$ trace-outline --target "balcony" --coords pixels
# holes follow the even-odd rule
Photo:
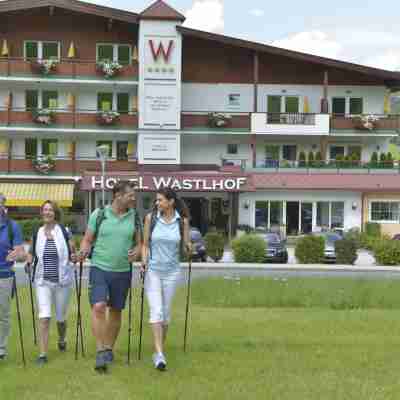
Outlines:
[[[397,136],[397,132],[400,128],[400,115],[377,115],[379,114],[370,115],[364,114],[366,115],[331,115],[331,134],[338,135],[349,133],[363,135],[382,135],[387,134],[391,136]]]
[[[54,169],[47,175],[65,175],[69,176],[80,175],[85,171],[97,171],[101,170],[100,161],[95,158],[87,157],[79,159],[64,158],[56,157]],[[36,174],[39,176],[43,176],[37,171],[33,165],[32,160],[25,159],[25,156],[13,156],[12,159],[4,158],[0,158],[0,174]],[[113,159],[106,162],[106,171],[110,172],[125,171],[136,171],[137,167],[137,160],[130,158],[126,160],[117,160]]]
[[[48,80],[60,80],[64,79],[97,81],[101,80],[105,82],[129,81],[136,82],[138,79],[138,65],[136,64],[123,66],[113,78],[105,78],[104,74],[98,70],[96,60],[81,60],[61,59],[49,73],[41,73],[37,65],[37,60],[26,60],[23,58],[0,58],[0,79],[19,78],[33,78],[36,80],[40,78]]]
[[[250,133],[250,113],[238,113],[232,114],[219,112],[205,113],[186,111],[181,114],[181,129],[186,131],[188,133],[198,133],[202,132],[206,133],[210,132],[211,133]]]
[[[310,162],[297,160],[292,161],[288,160],[279,160],[267,159],[269,160],[258,161],[256,164],[256,168],[247,168],[247,172],[266,172],[273,173],[316,174],[400,174],[400,165],[398,161],[386,161],[382,162],[378,161],[374,162],[367,162],[347,160],[331,160],[327,161],[323,160],[315,160]]]
[[[251,113],[251,131],[252,133],[264,135],[265,134],[292,134],[299,135],[303,134],[308,135],[329,135],[329,114],[295,113]]]
[[[0,130],[6,130],[9,128],[25,130],[30,127],[30,130],[71,130],[75,129],[80,130],[84,129],[113,131],[118,130],[136,130],[138,126],[138,115],[133,113],[119,114],[113,121],[105,120],[97,110],[69,109],[39,109],[28,111],[24,108],[0,108]]]

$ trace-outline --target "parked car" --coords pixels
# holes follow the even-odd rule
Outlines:
[[[268,232],[259,235],[265,240],[266,244],[266,249],[265,260],[266,262],[283,263],[288,263],[288,252],[286,246],[286,240],[282,239],[279,233],[275,232]]]
[[[342,237],[339,233],[330,231],[328,232],[323,232],[313,233],[313,235],[319,236],[323,237],[325,241],[325,245],[324,252],[325,262],[330,262],[335,263],[336,261],[335,242],[342,239]]]
[[[400,240],[400,234],[395,234],[392,239],[393,240]]]
[[[191,227],[190,234],[191,239],[192,243],[192,260],[195,261],[199,261],[206,262],[207,258],[205,242],[198,228],[194,227]]]

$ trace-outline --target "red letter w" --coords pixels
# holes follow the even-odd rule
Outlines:
[[[157,61],[161,53],[163,57],[165,62],[168,63],[171,52],[173,45],[173,40],[170,40],[169,43],[167,51],[165,51],[163,44],[161,41],[157,50],[156,52],[154,45],[153,40],[149,40],[149,42],[153,57],[154,61]]]

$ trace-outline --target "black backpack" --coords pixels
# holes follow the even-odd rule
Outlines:
[[[97,215],[94,235],[94,239],[90,253],[88,257],[90,259],[92,256],[96,243],[99,231],[100,228],[102,223],[106,218],[105,211],[105,207],[101,206]],[[140,233],[141,238],[143,238],[143,228],[140,219],[139,215],[136,209],[133,209],[134,220],[135,224],[135,235],[137,231]]]

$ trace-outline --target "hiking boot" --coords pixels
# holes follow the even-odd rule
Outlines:
[[[114,361],[114,357],[112,349],[108,349],[104,351],[104,358],[105,362],[108,366],[110,364]]]
[[[39,366],[43,366],[48,363],[48,360],[47,355],[40,355],[36,360],[36,364]]]
[[[107,372],[107,363],[105,359],[105,351],[99,351],[96,353],[96,357],[95,370],[100,373],[104,373]]]
[[[167,363],[163,353],[154,353],[152,357],[155,368],[161,371],[165,371]]]
[[[66,352],[67,348],[67,344],[66,341],[59,341],[58,344],[58,348],[60,352]]]

